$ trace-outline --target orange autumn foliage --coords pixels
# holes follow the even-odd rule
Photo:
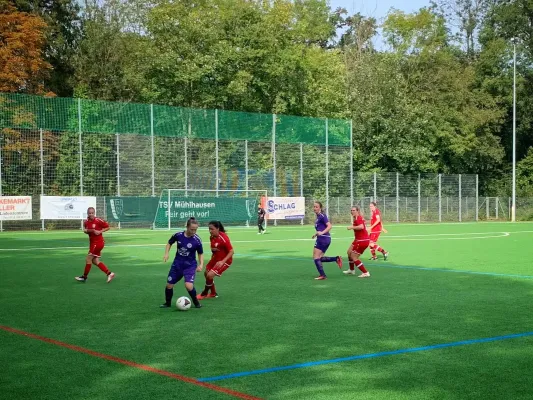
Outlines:
[[[43,49],[46,42],[45,31],[47,25],[42,18],[36,15],[23,12],[20,12],[8,3],[2,2],[0,6],[0,92],[21,92],[39,94],[43,94],[44,88],[43,81],[52,67],[43,57]]]

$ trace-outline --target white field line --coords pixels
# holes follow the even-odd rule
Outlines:
[[[533,231],[519,231],[515,232],[488,232],[478,233],[456,234],[440,234],[418,235],[394,236],[387,237],[394,241],[420,241],[424,240],[428,241],[443,240],[468,240],[477,239],[500,238],[506,237],[516,233],[533,233]],[[42,247],[20,248],[15,249],[11,248],[0,248],[0,252],[15,251],[28,251],[51,250],[63,250],[84,249],[88,246],[62,246],[60,247]],[[279,242],[302,241],[314,241],[314,239],[308,238],[295,238],[291,239],[277,239],[255,240],[240,240],[232,241],[232,243],[256,243]],[[108,245],[107,248],[152,247],[162,247],[166,245],[166,243],[160,244],[126,244]],[[444,237],[441,237],[445,235],[449,236],[470,235],[490,235],[488,236]],[[354,239],[351,235],[350,237],[336,238],[339,239]]]

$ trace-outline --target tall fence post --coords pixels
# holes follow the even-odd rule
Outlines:
[[[277,168],[276,163],[276,148],[275,144],[276,136],[276,114],[272,114],[272,146],[271,151],[273,163],[273,187],[274,197],[278,196],[277,195],[276,168]],[[274,226],[277,226],[277,220],[274,220]]]
[[[438,176],[438,214],[439,222],[442,222],[442,174],[439,173]]]
[[[218,109],[215,109],[215,170],[216,176],[215,180],[216,190],[216,197],[218,197],[219,193],[219,140],[219,136],[218,113]],[[246,183],[246,197],[248,188],[247,181]],[[247,162],[247,153],[246,155],[246,164]],[[247,172],[246,173],[246,182],[247,180]],[[246,171],[247,171],[247,167],[246,166]]]
[[[191,113],[189,109],[187,134],[184,140],[184,164],[185,186],[185,196],[188,197],[188,141],[190,137],[191,139],[192,128]]]
[[[377,202],[377,174],[375,171],[373,174],[373,197],[372,201]]]
[[[479,183],[478,174],[476,174],[476,190],[475,197],[476,195],[475,204],[475,209],[476,207],[475,214],[475,220],[478,221],[479,221],[479,213],[478,215],[479,207]]]
[[[3,139],[3,135],[0,130],[0,197],[3,195],[2,190],[2,165],[3,161],[2,157]],[[3,230],[3,220],[0,219],[0,232],[4,231]]]
[[[325,180],[326,186],[325,191],[326,199],[326,215],[329,215],[329,145],[328,141],[329,137],[328,130],[328,120],[326,117],[325,122],[325,152],[326,174]]]
[[[120,136],[117,132],[116,137],[116,166],[117,184],[117,188],[116,192],[118,197],[122,196],[121,195],[120,186]],[[119,220],[118,225],[118,229],[121,229],[121,223]]]
[[[80,196],[83,196],[83,157],[82,153],[83,149],[82,142],[82,125],[81,104],[81,99],[78,98],[78,122],[79,144],[79,160],[80,182]]]
[[[117,190],[116,192],[118,197],[122,196],[121,195],[120,184],[120,140],[119,138],[120,136],[117,132],[116,137],[116,165],[117,185]]]
[[[399,217],[400,200],[399,189],[399,174],[397,171],[396,176],[396,222],[398,223],[400,222]]]
[[[83,155],[82,132],[82,125],[81,104],[81,100],[82,99],[78,98],[78,121],[79,143],[79,160],[80,182],[80,196],[83,196]],[[83,220],[81,220],[80,223],[80,229],[84,230],[83,229]]]
[[[351,208],[354,204],[354,199],[353,180],[354,180],[353,173],[353,120],[350,120],[350,206]]]
[[[417,218],[418,222],[421,222],[421,176],[422,175],[418,174],[418,216]]]
[[[155,197],[155,156],[154,135],[154,119],[153,104],[150,104],[150,121],[151,143],[151,162],[152,184],[152,197]]]
[[[248,197],[249,183],[249,173],[248,154],[248,140],[245,140],[245,185],[246,197]],[[218,179],[218,171],[217,173],[217,181]]]
[[[44,194],[44,159],[43,138],[43,129],[41,128],[39,129],[40,137],[40,176],[41,196],[45,195]],[[45,223],[44,219],[41,219],[41,230],[44,231],[45,229]]]
[[[460,173],[459,176],[458,184],[459,198],[458,211],[459,217],[459,222],[462,222],[462,176]]]
[[[303,174],[304,169],[303,166],[303,143],[300,143],[300,197],[304,197],[304,192],[303,181],[304,183]],[[302,217],[301,221],[301,225],[305,224],[304,223],[304,219]]]
[[[185,192],[185,196],[188,197],[188,137],[186,137],[188,136],[184,137],[184,180]]]

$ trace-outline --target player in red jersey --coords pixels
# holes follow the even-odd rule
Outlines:
[[[349,261],[349,269],[343,272],[344,274],[351,275],[355,275],[355,266],[363,273],[358,278],[366,278],[371,276],[364,266],[363,262],[360,259],[360,257],[368,246],[369,244],[369,235],[367,231],[365,223],[360,207],[356,206],[352,206],[351,210],[351,214],[353,218],[353,225],[346,228],[354,231],[355,239],[347,250]]]
[[[370,246],[372,256],[370,260],[377,260],[376,254],[376,250],[382,253],[385,261],[387,260],[389,253],[380,246],[377,243],[379,237],[382,232],[386,233],[388,232],[384,229],[381,217],[381,213],[377,206],[376,202],[370,202],[370,209],[372,214],[371,218],[370,235]]]
[[[232,258],[234,251],[230,240],[225,232],[225,228],[220,221],[212,221],[208,224],[210,235],[210,243],[212,252],[212,256],[206,267],[204,274],[206,281],[204,290],[196,297],[200,300],[208,298],[218,297],[214,282],[214,277],[216,276],[220,277],[226,269],[230,267],[232,263]]]
[[[105,243],[102,233],[109,230],[109,224],[105,221],[95,216],[95,209],[92,207],[88,207],[87,214],[88,218],[84,222],[84,233],[89,235],[90,245],[88,254],[86,258],[86,263],[83,275],[75,278],[78,282],[85,282],[93,264],[95,265],[107,275],[107,283],[111,282],[116,275],[108,269],[104,263],[100,262],[101,252],[104,247]]]

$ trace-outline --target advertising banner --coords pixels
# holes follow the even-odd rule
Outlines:
[[[4,221],[19,220],[32,220],[32,196],[0,196],[0,220]]]
[[[48,219],[52,220],[57,219],[87,219],[87,210],[90,206],[96,208],[96,197],[86,196],[73,196],[69,197],[65,196],[41,196],[40,209],[40,219]]]
[[[275,220],[302,219],[305,215],[305,197],[268,197],[266,204],[267,219]]]

